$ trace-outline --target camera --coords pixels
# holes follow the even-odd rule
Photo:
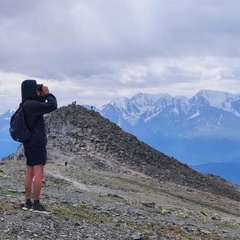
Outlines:
[[[37,89],[38,91],[42,91],[43,84],[37,84]]]

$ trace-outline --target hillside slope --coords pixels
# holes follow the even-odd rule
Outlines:
[[[60,108],[46,117],[49,135],[48,150],[48,163],[45,169],[45,174],[42,192],[42,202],[52,211],[51,215],[37,214],[22,210],[20,206],[24,201],[24,183],[25,161],[6,159],[0,164],[0,239],[76,239],[157,240],[210,239],[215,240],[238,239],[240,234],[240,215],[239,188],[217,177],[201,174],[150,147],[102,117],[97,112],[87,110],[80,106],[70,105]],[[21,145],[14,158],[23,150]]]
[[[90,239],[123,240],[183,240],[187,239],[210,240],[239,239],[240,231],[240,206],[239,202],[215,195],[204,191],[191,189],[166,183],[161,183],[145,176],[120,173],[109,170],[105,171],[98,169],[89,171],[90,161],[80,168],[70,164],[66,167],[61,163],[70,156],[67,152],[63,153],[56,151],[54,157],[58,159],[58,163],[50,163],[46,164],[44,182],[42,192],[42,202],[51,211],[51,215],[39,214],[21,210],[20,205],[24,203],[24,177],[25,165],[24,161],[14,160],[2,162],[0,166],[0,239],[8,240],[21,239],[52,239],[65,240],[69,239],[76,240]]]
[[[59,150],[73,155],[69,161],[73,164],[79,165],[82,161],[82,163],[91,159],[93,169],[96,167],[104,169],[110,168],[118,172],[123,171],[135,171],[150,177],[159,181],[177,184],[184,186],[207,191],[233,199],[240,200],[240,192],[238,187],[212,175],[205,175],[193,170],[186,165],[152,148],[146,144],[140,141],[134,136],[125,132],[115,124],[100,116],[100,114],[94,111],[88,110],[81,106],[72,104],[71,105],[60,108],[46,117],[46,121],[48,126],[49,136],[49,141],[48,145],[50,152],[54,153]]]

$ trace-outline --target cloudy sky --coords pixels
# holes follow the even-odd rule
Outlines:
[[[89,104],[99,106],[121,96],[130,97],[139,92],[148,93],[168,93],[174,96],[181,95],[190,97],[200,90],[205,89],[224,91],[232,93],[240,93],[240,19],[239,15],[240,1],[236,0],[102,0],[43,0],[39,1],[27,0],[0,0],[0,113],[16,107],[21,100],[20,91],[21,82],[25,79],[35,79],[39,82],[49,86],[51,92],[57,96],[60,107],[76,100],[78,104]]]

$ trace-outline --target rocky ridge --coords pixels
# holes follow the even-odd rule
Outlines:
[[[239,188],[216,176],[202,174],[192,169],[186,165],[152,148],[148,145],[140,141],[134,136],[125,132],[115,124],[100,116],[97,112],[88,110],[78,105],[72,104],[66,107],[62,107],[47,116],[48,129],[49,133],[49,148],[55,151],[56,149],[65,152],[73,154],[73,158],[69,162],[79,164],[87,161],[93,163],[93,169],[96,165],[97,168],[108,169],[114,167],[116,171],[125,171],[125,169],[138,172],[162,182],[169,182],[196,189],[207,191],[236,200],[240,200],[240,192]]]

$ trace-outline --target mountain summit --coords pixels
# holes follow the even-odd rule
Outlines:
[[[183,137],[189,138],[189,134],[184,131],[187,128],[197,135],[204,137],[219,137],[219,135],[214,135],[212,131],[201,131],[199,126],[203,125],[210,130],[214,127],[219,126],[219,134],[226,137],[232,137],[232,135],[228,135],[228,132],[222,132],[220,128],[226,128],[230,129],[229,122],[234,123],[234,127],[239,126],[236,122],[239,123],[240,115],[240,94],[232,94],[224,92],[205,90],[201,90],[191,98],[181,97],[183,96],[173,97],[168,94],[145,94],[139,93],[129,99],[125,98],[112,100],[109,104],[104,105],[100,111],[102,115],[110,119],[118,117],[117,121],[121,127],[130,125],[133,127],[144,123],[149,125],[158,120],[159,124],[156,124],[155,130],[161,132],[165,132],[165,135],[177,134],[168,129],[161,129],[162,122],[163,124],[169,123],[174,126],[180,125],[183,126],[189,126],[184,129],[179,129],[179,133]],[[235,137],[240,138],[240,132],[237,136],[235,132]]]

